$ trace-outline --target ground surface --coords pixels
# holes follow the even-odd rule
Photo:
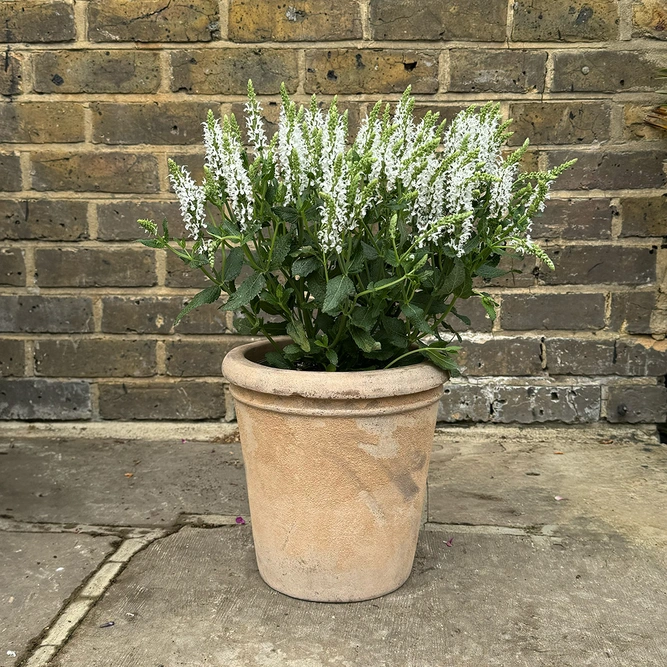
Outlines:
[[[667,665],[667,449],[648,428],[580,427],[504,427],[446,428],[436,434],[429,484],[428,507],[412,576],[401,590],[377,600],[347,606],[301,602],[272,591],[260,580],[254,560],[250,526],[237,526],[234,517],[248,513],[239,445],[219,442],[164,441],[41,437],[14,431],[0,446],[0,667],[138,667],[363,666],[420,667],[505,665],[509,667],[604,665],[650,667]]]

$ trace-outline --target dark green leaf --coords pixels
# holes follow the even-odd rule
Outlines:
[[[221,295],[221,289],[217,285],[213,285],[196,294],[180,312],[177,317],[174,323],[174,326],[178,325],[184,316],[196,307],[206,304],[214,303]]]
[[[426,334],[433,334],[433,330],[425,319],[423,310],[414,304],[409,303],[401,305],[401,310],[406,317],[415,327],[419,331]]]
[[[408,336],[406,328],[406,324],[403,320],[386,316],[382,316],[381,321],[383,329],[388,339],[391,344],[402,349],[406,348],[408,344]]]
[[[496,311],[495,309],[498,304],[488,294],[482,293],[480,297],[482,304],[488,315],[492,322],[496,319]]]
[[[266,280],[262,274],[255,272],[243,282],[235,292],[229,296],[229,298],[222,308],[222,310],[230,311],[231,310],[237,310],[251,302],[254,298],[258,296],[266,284]]]
[[[282,354],[276,351],[271,351],[265,354],[265,358],[268,363],[271,367],[288,370],[290,370],[292,367],[285,359]]]
[[[440,350],[428,347],[420,349],[421,354],[428,358],[434,364],[444,370],[452,372],[458,371],[458,366],[444,350]]]
[[[457,308],[452,308],[450,312],[456,317],[470,327],[471,323],[471,322],[470,318],[466,316],[459,313],[456,309]]]
[[[145,246],[153,248],[161,248],[165,247],[165,241],[161,238],[156,238],[152,239],[139,239],[140,243],[141,243]]]
[[[501,268],[495,267],[489,264],[485,264],[476,269],[476,275],[488,280],[505,275],[510,272],[506,270]]]
[[[299,320],[287,323],[287,333],[304,352],[310,352],[311,346],[306,332],[304,326]]]
[[[353,275],[362,271],[365,265],[365,260],[364,255],[362,250],[359,246],[353,254],[352,258],[347,268],[348,273]]]
[[[327,349],[325,353],[327,358],[332,365],[334,366],[338,366],[338,362],[339,362],[338,356],[335,350],[331,349]]]
[[[376,260],[379,256],[376,250],[373,246],[368,244],[361,240],[361,246],[363,254],[365,259],[370,260]]]
[[[273,247],[273,252],[271,257],[270,270],[274,270],[281,267],[290,250],[292,239],[291,235],[287,234],[277,238]]]
[[[306,280],[306,286],[314,300],[315,304],[321,309],[325,300],[327,285],[323,276],[319,273],[314,273],[308,276]]]
[[[251,324],[250,321],[245,317],[239,317],[234,319],[234,327],[237,333],[241,335],[251,335],[257,332]]]
[[[244,253],[241,247],[235,247],[231,249],[226,258],[225,269],[223,280],[227,282],[235,280],[239,275],[244,263]]]
[[[306,257],[294,261],[292,265],[291,272],[292,276],[306,277],[318,268],[321,264],[320,260],[315,257]]]
[[[370,332],[374,325],[377,319],[377,314],[372,308],[356,307],[351,313],[350,317],[353,324],[365,330]]]
[[[437,291],[437,294],[445,295],[451,293],[464,282],[466,274],[465,268],[462,262],[458,258],[454,264],[451,271],[447,275],[443,283]]]
[[[367,353],[381,349],[381,344],[373,339],[368,332],[355,326],[350,326],[350,333],[355,343],[362,351]]]
[[[323,311],[328,314],[333,315],[338,314],[341,310],[341,305],[346,298],[352,296],[355,292],[354,284],[350,278],[344,275],[340,275],[333,278],[327,283],[326,290],[326,294],[323,306]]]

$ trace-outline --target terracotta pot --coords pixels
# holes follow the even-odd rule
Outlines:
[[[376,371],[326,373],[275,369],[257,363],[271,347],[266,341],[239,346],[226,355],[222,366],[235,400],[247,480],[253,537],[260,575],[269,586],[290,596],[306,600],[340,602],[366,600],[389,593],[402,585],[410,575],[419,531],[438,403],[447,374],[426,362],[400,368]]]

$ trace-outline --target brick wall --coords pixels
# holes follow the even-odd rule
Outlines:
[[[665,135],[643,124],[644,113],[657,103],[655,69],[667,65],[667,6],[663,0],[358,0],[221,0],[110,0],[68,1],[5,0],[0,3],[0,41],[5,42],[0,78],[0,280],[0,417],[11,420],[224,419],[227,408],[219,364],[226,351],[243,339],[233,335],[229,319],[213,307],[193,313],[175,333],[171,326],[176,313],[203,282],[166,255],[137,245],[137,217],[179,219],[167,181],[167,156],[201,172],[200,125],[207,109],[240,112],[247,80],[251,77],[269,114],[275,119],[280,81],[303,102],[315,91],[325,100],[338,93],[354,124],[377,98],[395,99],[410,83],[422,109],[435,106],[447,118],[469,103],[494,99],[515,119],[513,145],[530,135],[533,145],[525,164],[543,168],[576,156],[579,164],[561,179],[550,205],[532,234],[543,239],[557,266],[553,273],[526,258],[521,273],[494,281],[486,288],[502,303],[500,317],[493,327],[475,303],[466,308],[473,324],[462,357],[467,376],[447,387],[440,418],[451,421],[667,422],[667,288]]]

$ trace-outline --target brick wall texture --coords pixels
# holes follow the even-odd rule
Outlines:
[[[178,211],[167,180],[167,157],[202,172],[201,123],[209,107],[217,113],[241,112],[247,80],[251,77],[268,114],[275,120],[280,82],[305,103],[314,92],[326,103],[336,93],[354,125],[377,99],[395,100],[409,83],[418,100],[417,111],[435,107],[446,118],[472,102],[499,101],[504,114],[515,119],[513,145],[532,138],[526,166],[543,168],[577,156],[578,164],[560,179],[546,212],[536,221],[533,236],[542,240],[557,265],[553,273],[528,258],[518,266],[523,272],[491,281],[486,288],[501,304],[499,320],[492,324],[474,302],[463,308],[472,320],[461,357],[465,375],[447,386],[439,417],[449,422],[667,422],[667,252],[666,135],[644,124],[644,114],[659,101],[656,68],[667,66],[667,5],[664,0],[226,0],[3,0],[0,4],[0,38],[4,50],[0,73],[0,418],[10,420],[219,420],[233,417],[219,363],[228,349],[246,340],[234,334],[229,317],[212,306],[195,312],[176,330],[171,326],[178,310],[204,283],[162,252],[138,246],[137,217],[168,218],[178,227]]]

